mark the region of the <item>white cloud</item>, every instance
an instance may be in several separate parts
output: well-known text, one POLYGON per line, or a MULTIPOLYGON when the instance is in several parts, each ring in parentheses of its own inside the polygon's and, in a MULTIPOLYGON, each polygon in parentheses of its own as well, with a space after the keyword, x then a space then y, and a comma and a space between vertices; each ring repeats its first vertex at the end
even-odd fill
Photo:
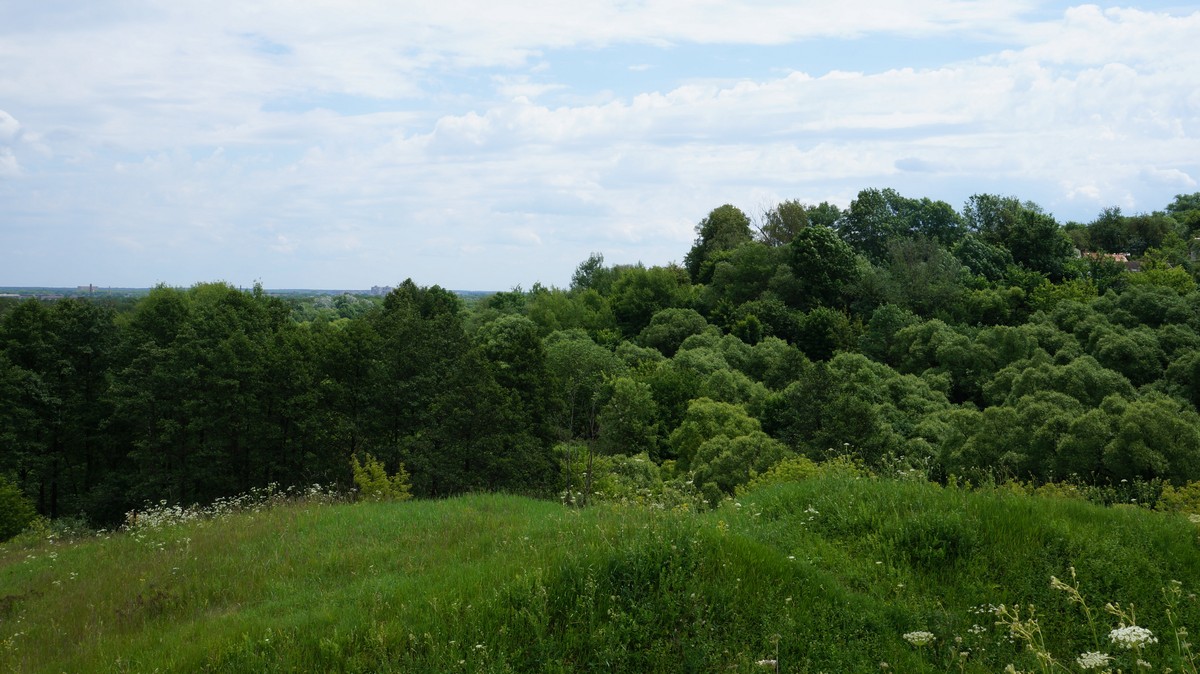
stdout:
POLYGON ((754 211, 767 196, 848 202, 859 188, 884 185, 957 204, 975 190, 1016 193, 1067 213, 1088 213, 1113 202, 1142 211, 1160 207, 1200 176, 1200 11, 1182 17, 1133 9, 1072 8, 1058 18, 1022 19, 1037 3, 928 0, 902 6, 877 0, 805 3, 660 0, 547 5, 529 0, 508 3, 279 0, 225 5, 183 0, 96 20, 97 10, 62 18, 29 16, 0 41, 0 176, 22 176, 22 189, 0 192, 6 210, 44 213, 86 226, 105 242, 134 242, 145 253, 119 247, 141 260, 152 251, 228 259, 251 270, 271 256, 294 260, 286 274, 351 274, 367 286, 410 274, 450 286, 501 287, 538 280, 562 283, 589 252, 603 249, 610 262, 679 259, 690 243, 694 223, 725 201, 754 211), (888 61, 765 75, 781 64, 740 75, 679 71, 648 62, 645 47, 611 66, 637 92, 615 95, 562 67, 555 50, 573 50, 603 63, 623 45, 717 44, 778 45, 811 38, 857 38, 845 48, 867 54, 879 34, 917 41, 971 38, 998 44, 990 56, 949 58, 929 68, 888 61))
POLYGON ((17 134, 21 128, 20 123, 11 115, 4 110, 0 110, 0 140, 10 141, 16 138, 17 134))
POLYGON ((21 168, 16 157, 9 148, 0 147, 0 177, 7 178, 18 177, 21 173, 21 168))
POLYGON ((1181 188, 1193 188, 1197 187, 1198 183, 1192 176, 1185 172, 1178 169, 1170 169, 1148 168, 1144 172, 1147 178, 1163 184, 1181 188))

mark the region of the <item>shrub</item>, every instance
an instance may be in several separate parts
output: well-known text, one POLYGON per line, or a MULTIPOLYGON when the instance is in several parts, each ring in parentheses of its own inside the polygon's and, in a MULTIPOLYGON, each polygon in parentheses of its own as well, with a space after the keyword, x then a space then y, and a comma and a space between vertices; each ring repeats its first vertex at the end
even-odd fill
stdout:
POLYGON ((1169 484, 1164 484, 1157 505, 1160 510, 1190 514, 1200 513, 1200 481, 1193 481, 1177 488, 1169 484))
POLYGON ((0 542, 10 539, 23 531, 36 518, 36 512, 31 502, 23 495, 18 487, 7 479, 0 476, 0 542))
POLYGON ((764 472, 755 476, 746 484, 737 487, 736 494, 741 495, 768 485, 802 481, 821 476, 836 476, 852 478, 868 476, 870 474, 857 459, 848 455, 836 455, 818 464, 807 457, 797 456, 783 459, 764 472))
POLYGON ((412 498, 410 478, 403 463, 399 464, 395 473, 389 477, 382 463, 370 454, 365 454, 364 463, 360 463, 357 456, 352 457, 352 464, 354 481, 358 489, 360 500, 386 501, 387 500, 404 501, 412 498))

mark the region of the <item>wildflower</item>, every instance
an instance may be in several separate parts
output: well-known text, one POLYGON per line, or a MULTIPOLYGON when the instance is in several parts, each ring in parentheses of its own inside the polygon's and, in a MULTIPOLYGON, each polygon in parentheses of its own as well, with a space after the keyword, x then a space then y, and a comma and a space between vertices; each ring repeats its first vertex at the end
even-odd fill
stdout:
POLYGON ((778 661, 774 659, 763 659, 756 661, 755 665, 762 667, 778 668, 778 661))
POLYGON ((1111 631, 1109 635, 1110 641, 1126 649, 1139 649, 1146 645, 1157 643, 1158 639, 1154 637, 1151 631, 1143 627, 1135 625, 1123 626, 1111 631))
POLYGON ((1137 659, 1136 664, 1138 667, 1146 669, 1152 669, 1152 665, 1146 661, 1141 659, 1137 659))
POLYGON ((933 641, 934 636, 931 632, 925 631, 913 631, 902 635, 902 637, 912 645, 919 647, 927 645, 933 641))
POLYGON ((1098 669, 1106 666, 1112 658, 1108 654, 1097 652, 1084 652, 1076 660, 1081 669, 1098 669))

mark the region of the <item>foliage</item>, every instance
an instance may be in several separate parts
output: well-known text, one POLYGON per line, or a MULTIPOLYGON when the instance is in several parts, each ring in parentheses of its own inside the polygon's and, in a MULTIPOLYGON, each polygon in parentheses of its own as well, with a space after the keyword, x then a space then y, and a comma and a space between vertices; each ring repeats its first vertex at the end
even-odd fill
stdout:
POLYGON ((758 228, 758 239, 768 246, 779 246, 788 245, 798 232, 810 224, 808 207, 796 200, 786 200, 763 212, 762 221, 758 228))
POLYGON ((1200 304, 1189 250, 1200 212, 1194 195, 1181 195, 1162 212, 1129 215, 1108 208, 1093 223, 1060 225, 1037 204, 995 195, 977 194, 958 212, 943 202, 872 188, 859 192, 848 210, 785 200, 758 217, 756 236, 743 212, 726 204, 702 220, 684 266, 609 265, 595 252, 577 267, 569 288, 517 287, 466 303, 455 293, 406 280, 382 298, 341 295, 281 298, 220 283, 155 288, 136 300, 7 301, 0 310, 0 470, 43 516, 59 522, 79 514, 94 526, 113 525, 139 503, 211 503, 272 484, 353 484, 351 457, 370 454, 386 467, 405 466, 415 497, 498 489, 550 498, 562 492, 562 446, 570 446, 592 468, 616 456, 646 454, 683 503, 706 485, 713 503, 776 457, 777 446, 816 459, 845 451, 880 471, 983 484, 1017 478, 1039 488, 1066 477, 1094 501, 1158 498, 1156 490, 1126 494, 1125 484, 1181 485, 1200 479, 1200 304), (1098 253, 1104 249, 1133 255, 1129 262, 1098 253))
POLYGON ((693 482, 706 497, 710 506, 715 506, 722 495, 732 495, 736 488, 783 460, 788 453, 782 444, 759 430, 732 438, 725 435, 714 436, 700 445, 692 462, 693 482))
POLYGON ((727 204, 712 210, 695 228, 697 237, 693 246, 684 258, 684 266, 692 283, 706 283, 712 278, 714 257, 719 251, 731 250, 744 243, 751 241, 752 235, 749 218, 740 210, 731 205, 727 204))
POLYGON ((1200 481, 1191 481, 1178 487, 1169 484, 1164 484, 1156 505, 1160 509, 1173 512, 1178 512, 1190 514, 1200 514, 1200 481))
POLYGON ((664 309, 688 306, 693 292, 687 273, 682 269, 675 267, 658 267, 647 269, 640 267, 623 268, 613 284, 610 302, 617 326, 626 337, 633 337, 649 325, 654 314, 664 309))
POLYGON ((646 454, 657 457, 660 436, 657 408, 651 387, 647 384, 628 377, 617 377, 609 383, 611 392, 599 416, 598 444, 601 451, 607 454, 646 454))
POLYGON ((412 497, 409 476, 402 462, 392 475, 388 475, 382 463, 368 453, 360 464, 357 456, 351 457, 353 476, 360 500, 377 501, 405 501, 412 497))
POLYGON ((689 402, 686 414, 678 427, 670 434, 669 443, 674 456, 682 467, 687 468, 705 443, 717 437, 735 438, 761 431, 759 422, 748 414, 742 406, 714 401, 707 398, 699 398, 689 402))
POLYGON ((986 194, 972 195, 964 207, 963 216, 968 230, 980 236, 985 243, 1006 248, 1017 263, 1033 271, 1043 273, 1056 282, 1062 279, 1067 259, 1071 256, 1072 243, 1060 230, 1053 218, 1032 202, 1022 202, 1015 198, 986 194))
POLYGON ((640 332, 639 339, 642 345, 656 349, 668 357, 672 357, 686 338, 704 332, 708 325, 707 321, 696 310, 680 308, 668 308, 655 313, 652 317, 649 325, 640 332))
POLYGON ((791 254, 790 265, 796 281, 800 308, 808 309, 819 306, 834 307, 843 305, 843 295, 860 274, 853 250, 829 228, 813 226, 802 230, 790 244, 791 254))
POLYGON ((16 485, 0 476, 0 542, 10 539, 20 533, 33 522, 37 515, 32 503, 22 494, 16 485))

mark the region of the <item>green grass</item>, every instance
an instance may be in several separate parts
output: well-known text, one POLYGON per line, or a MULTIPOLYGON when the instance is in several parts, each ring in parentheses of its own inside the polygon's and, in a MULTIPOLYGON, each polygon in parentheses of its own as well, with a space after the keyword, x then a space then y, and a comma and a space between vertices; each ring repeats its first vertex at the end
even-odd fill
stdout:
POLYGON ((1097 649, 1119 655, 1105 638, 1116 622, 1101 610, 1106 601, 1136 605, 1138 621, 1162 638, 1143 658, 1182 670, 1160 591, 1175 579, 1183 584, 1176 622, 1200 629, 1200 608, 1189 595, 1200 583, 1198 527, 1181 518, 1127 508, 1105 509, 1074 501, 948 489, 921 483, 829 476, 757 490, 711 513, 691 514, 617 505, 578 510, 518 497, 483 495, 433 502, 287 507, 141 534, 118 534, 71 543, 0 547, 0 670, 24 672, 458 672, 765 672, 760 659, 778 659, 781 672, 817 672, 896 671, 1000 671, 1011 662, 1024 671, 1037 669, 1032 655, 979 606, 1033 603, 1049 650, 1073 672, 1077 654, 1097 649), (1098 627, 1099 644, 1079 608, 1050 586, 1050 575, 1069 580, 1072 565, 1098 627), (922 649, 906 643, 902 633, 929 630, 938 640, 922 649))

